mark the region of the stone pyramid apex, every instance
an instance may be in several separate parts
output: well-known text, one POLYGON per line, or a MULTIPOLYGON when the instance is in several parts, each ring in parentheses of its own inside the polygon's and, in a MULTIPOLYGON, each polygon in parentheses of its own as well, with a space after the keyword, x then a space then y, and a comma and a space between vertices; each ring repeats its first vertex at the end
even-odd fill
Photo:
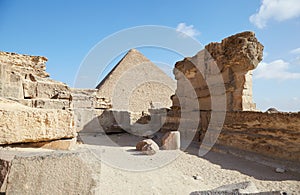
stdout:
MULTIPOLYGON (((117 81, 121 76, 123 73, 136 66, 140 65, 144 63, 153 63, 136 49, 130 49, 124 56, 115 66, 106 76, 97 86, 96 88, 98 89, 109 97, 111 96, 111 90, 117 81)), ((154 63, 153 66, 155 66, 154 63)))
POLYGON ((119 62, 116 66, 123 65, 127 60, 131 60, 130 61, 131 66, 139 65, 136 63, 140 63, 146 61, 144 62, 148 62, 151 61, 147 58, 140 52, 136 49, 132 48, 134 49, 130 49, 119 62), (133 60, 135 61, 132 61, 133 60))
POLYGON ((136 52, 140 53, 137 49, 133 48, 131 49, 126 53, 132 52, 136 52))
MULTIPOLYGON (((133 84, 136 84, 146 78, 151 78, 150 80, 152 81, 156 79, 163 83, 167 86, 172 86, 175 82, 170 78, 158 67, 146 57, 136 49, 130 49, 123 57, 97 86, 99 97, 103 97, 109 100, 111 100, 114 91, 116 86, 118 82, 125 82, 121 80, 126 78, 126 83, 127 87, 133 84)), ((171 91, 167 98, 169 101, 169 96, 173 93, 171 91)), ((145 84, 144 80, 141 85, 145 84)), ((152 88, 155 84, 151 84, 152 88)), ((128 89, 125 87, 123 91, 128 89)), ((169 91, 166 89, 162 89, 165 90, 169 91)))

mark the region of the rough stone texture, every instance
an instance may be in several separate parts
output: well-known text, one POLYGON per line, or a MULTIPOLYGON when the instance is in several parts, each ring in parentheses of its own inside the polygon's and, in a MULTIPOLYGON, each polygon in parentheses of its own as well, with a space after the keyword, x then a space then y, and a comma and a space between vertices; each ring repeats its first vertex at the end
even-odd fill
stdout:
POLYGON ((72 138, 76 136, 73 119, 73 113, 69 111, 65 110, 45 109, 39 109, 27 107, 17 103, 1 98, 0 99, 0 140, 0 144, 7 144, 27 142, 33 142, 53 140, 64 138, 72 138))
POLYGON ((72 138, 76 136, 74 125, 73 112, 70 111, 71 107, 71 92, 69 87, 65 84, 48 78, 49 74, 45 72, 47 58, 39 56, 33 56, 4 52, 0 52, 0 110, 1 119, 0 124, 0 144, 5 144, 46 141, 55 140, 63 138, 72 138))
POLYGON ((131 120, 132 124, 136 122, 142 115, 148 113, 148 109, 155 108, 163 108, 170 107, 172 103, 169 97, 175 92, 175 81, 173 80, 148 59, 135 49, 131 49, 102 81, 97 87, 99 96, 111 101, 113 110, 120 111, 126 111, 130 112, 131 120))
POLYGON ((4 173, 5 177, 1 174, 0 180, 1 187, 0 185, 1 192, 8 194, 92 194, 99 193, 99 182, 96 174, 99 174, 100 170, 100 162, 87 150, 82 151, 66 152, 55 151, 57 152, 41 151, 35 153, 29 152, 1 151, 0 156, 0 164, 3 165, 9 164, 11 166, 1 166, 1 173, 4 173))
POLYGON ((175 150, 180 149, 180 132, 178 131, 169 131, 171 132, 167 132, 162 138, 162 149, 165 150, 175 150))
MULTIPOLYGON (((300 162, 300 134, 299 130, 300 122, 300 113, 281 113, 283 112, 274 113, 246 111, 241 111, 227 112, 222 130, 220 135, 217 135, 212 129, 207 135, 207 128, 210 122, 211 116, 211 111, 201 111, 201 122, 199 125, 199 129, 193 129, 199 132, 195 134, 194 141, 202 141, 205 135, 213 137, 219 136, 216 144, 251 152, 261 154, 270 158, 275 158, 280 160, 300 162)), ((173 131, 178 130, 180 122, 189 124, 193 122, 193 120, 189 121, 186 119, 181 118, 180 111, 174 111, 169 112, 162 129, 163 132, 173 131)), ((188 128, 189 133, 192 134, 193 130, 188 128)))
MULTIPOLYGON (((252 71, 262 59, 263 46, 258 42, 253 32, 244 32, 226 38, 220 43, 210 43, 201 51, 193 57, 185 59, 176 63, 174 71, 175 77, 177 80, 177 85, 176 96, 178 96, 180 100, 180 106, 189 106, 193 100, 192 99, 198 98, 200 110, 212 110, 211 97, 226 96, 226 110, 230 111, 255 110, 255 105, 252 100, 252 71), (197 95, 194 97, 192 96, 193 92, 197 95), (226 87, 224 92, 221 87, 226 87)), ((179 106, 178 101, 174 98, 173 106, 179 106)), ((189 108, 193 109, 194 105, 189 108)))
POLYGON ((11 70, 15 70, 18 72, 29 73, 33 73, 33 74, 43 78, 49 77, 49 73, 45 72, 46 68, 45 62, 46 63, 48 59, 45 57, 41 56, 37 56, 23 55, 14 53, 6 52, 1 52, 0 50, 0 64, 1 64, 5 66, 9 66, 13 69, 11 70))
POLYGON ((144 140, 143 140, 137 143, 136 148, 138 151, 142 151, 144 150, 143 148, 147 145, 151 146, 149 145, 151 145, 153 150, 157 151, 159 150, 159 146, 151 139, 146 139, 144 140))
POLYGON ((219 144, 257 153, 274 158, 279 158, 284 160, 300 162, 300 134, 299 130, 300 120, 300 113, 271 113, 273 114, 257 112, 227 112, 225 122, 222 131, 217 142, 219 144))
POLYGON ((72 107, 75 109, 107 109, 111 108, 111 104, 109 100, 99 96, 98 91, 97 89, 71 89, 72 99, 72 107))
POLYGON ((111 108, 111 104, 109 100, 99 97, 98 90, 96 89, 71 89, 72 99, 71 106, 74 111, 75 127, 77 132, 86 133, 101 133, 113 131, 117 130, 113 128, 110 128, 115 120, 114 119, 113 115, 107 115, 106 110, 111 108))
POLYGON ((33 56, 4 52, 0 52, 0 97, 10 98, 11 99, 18 102, 30 107, 52 109, 66 109, 70 108, 70 103, 71 95, 69 87, 65 84, 48 78, 49 74, 45 72, 46 67, 45 64, 47 60, 45 57, 39 56, 33 56), (56 100, 62 100, 60 101, 54 101, 56 100))

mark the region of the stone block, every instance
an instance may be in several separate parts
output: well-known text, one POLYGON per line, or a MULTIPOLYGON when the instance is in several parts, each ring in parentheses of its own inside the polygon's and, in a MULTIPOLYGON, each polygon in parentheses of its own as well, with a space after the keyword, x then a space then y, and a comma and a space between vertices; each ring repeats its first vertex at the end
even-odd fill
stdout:
POLYGON ((36 97, 37 95, 37 84, 36 82, 26 81, 24 82, 23 83, 23 88, 24 98, 27 99, 31 99, 36 97))
POLYGON ((178 131, 169 131, 171 132, 167 132, 162 138, 162 149, 165 150, 175 150, 180 149, 180 132, 178 131))
POLYGON ((27 107, 22 105, 15 102, 9 101, 2 98, 0 100, 0 144, 10 144, 15 143, 34 142, 54 140, 65 138, 72 138, 76 136, 76 132, 74 126, 73 117, 73 113, 69 111, 65 110, 45 109, 39 109, 27 107))
POLYGON ((89 109, 93 108, 93 102, 91 100, 87 99, 88 100, 72 100, 72 105, 74 109, 89 109))
POLYGON ((98 119, 98 117, 102 115, 104 111, 103 110, 89 109, 74 109, 74 111, 75 127, 77 132, 82 132, 89 133, 93 132, 93 133, 97 132, 100 133, 104 133, 104 129, 101 125, 98 119))
POLYGON ((7 194, 85 194, 92 194, 99 193, 100 185, 99 176, 101 169, 101 165, 99 160, 95 158, 93 154, 87 150, 82 149, 71 152, 39 150, 33 153, 29 151, 18 150, 16 151, 5 150, 0 152, 0 165, 1 171, 0 192, 7 194))
POLYGON ((46 99, 60 99, 62 96, 63 98, 61 99, 70 99, 70 90, 68 86, 66 84, 59 82, 50 80, 46 80, 44 81, 38 81, 37 84, 37 98, 46 99), (67 98, 68 96, 69 98, 67 98))
POLYGON ((65 110, 70 108, 70 102, 69 100, 61 99, 33 99, 32 102, 32 107, 37 108, 50 109, 54 109, 65 110))

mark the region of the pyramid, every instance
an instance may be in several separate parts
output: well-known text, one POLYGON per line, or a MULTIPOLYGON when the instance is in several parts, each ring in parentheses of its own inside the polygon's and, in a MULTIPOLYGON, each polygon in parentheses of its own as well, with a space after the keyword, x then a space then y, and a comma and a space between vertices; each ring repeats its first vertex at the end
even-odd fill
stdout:
POLYGON ((164 72, 136 49, 131 49, 117 64, 101 82, 97 86, 99 97, 103 97, 109 100, 113 99, 112 97, 117 93, 117 98, 118 104, 114 104, 114 100, 112 106, 114 110, 128 111, 132 113, 147 113, 149 108, 167 108, 171 106, 170 96, 175 93, 176 84, 174 80, 172 79, 164 72), (129 103, 129 109, 128 106, 128 101, 129 103))
MULTIPOLYGON (((174 81, 170 78, 160 69, 153 63, 141 53, 138 50, 134 49, 130 49, 127 53, 115 66, 96 87, 99 91, 98 94, 102 97, 109 99, 112 97, 112 94, 117 82, 118 82, 124 73, 129 70, 141 65, 147 65, 148 70, 146 74, 158 75, 162 77, 165 77, 166 81, 164 81, 168 84, 173 82, 174 81)), ((131 81, 135 82, 134 74, 131 81)))
POLYGON ((121 78, 122 74, 135 66, 137 66, 143 63, 147 63, 151 61, 148 59, 136 49, 132 49, 127 52, 127 53, 108 74, 97 86, 96 88, 99 89, 99 94, 100 92, 101 96, 109 99, 112 95, 112 90, 119 79, 121 78))

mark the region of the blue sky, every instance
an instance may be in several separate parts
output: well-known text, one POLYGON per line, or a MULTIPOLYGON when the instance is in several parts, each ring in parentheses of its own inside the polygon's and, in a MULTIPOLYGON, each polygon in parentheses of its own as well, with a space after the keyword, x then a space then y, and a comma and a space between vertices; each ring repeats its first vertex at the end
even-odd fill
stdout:
MULTIPOLYGON (((285 111, 300 111, 300 92, 299 88, 300 78, 300 0, 253 0, 249 1, 233 0, 214 0, 208 1, 196 0, 190 1, 162 0, 140 1, 142 0, 120 1, 113 0, 107 1, 55 0, 48 1, 30 0, 25 1, 7 0, 0 0, 0 50, 25 54, 46 56, 49 60, 47 64, 47 70, 53 79, 62 81, 72 86, 81 62, 93 46, 106 37, 114 33, 127 28, 143 25, 163 25, 183 31, 192 36, 204 45, 214 41, 218 41, 233 34, 246 30, 250 30, 255 32, 259 40, 265 47, 265 53, 263 61, 254 73, 254 99, 259 109, 264 110, 272 106, 285 111)), ((168 64, 173 66, 176 61, 180 60, 180 56, 172 55, 154 55, 156 52, 144 50, 141 51, 153 61, 168 64)))

